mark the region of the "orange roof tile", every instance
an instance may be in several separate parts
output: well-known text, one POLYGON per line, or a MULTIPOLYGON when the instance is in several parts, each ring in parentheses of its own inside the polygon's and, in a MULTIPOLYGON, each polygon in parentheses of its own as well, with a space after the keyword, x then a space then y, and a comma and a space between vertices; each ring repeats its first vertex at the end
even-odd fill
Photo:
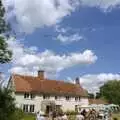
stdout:
POLYGON ((15 88, 15 92, 32 92, 39 93, 50 94, 65 95, 70 95, 81 96, 85 96, 86 98, 87 94, 86 89, 85 91, 82 87, 75 84, 70 83, 62 81, 53 80, 43 79, 45 80, 40 80, 40 78, 38 77, 27 76, 17 75, 12 75, 12 79, 14 82, 15 88))

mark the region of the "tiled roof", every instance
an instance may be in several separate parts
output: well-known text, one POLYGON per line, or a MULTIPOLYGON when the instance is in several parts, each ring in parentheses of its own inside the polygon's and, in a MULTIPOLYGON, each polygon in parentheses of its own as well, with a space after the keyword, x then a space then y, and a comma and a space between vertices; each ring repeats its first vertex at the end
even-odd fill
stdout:
POLYGON ((38 77, 26 76, 16 75, 12 75, 12 80, 14 81, 15 91, 16 92, 32 92, 37 93, 52 94, 63 95, 84 96, 86 97, 87 95, 87 91, 85 90, 79 85, 74 84, 62 81, 55 80, 51 80, 47 79, 42 80, 38 77))
POLYGON ((108 104, 108 102, 102 99, 89 99, 89 104, 99 104, 97 105, 102 104, 108 104))

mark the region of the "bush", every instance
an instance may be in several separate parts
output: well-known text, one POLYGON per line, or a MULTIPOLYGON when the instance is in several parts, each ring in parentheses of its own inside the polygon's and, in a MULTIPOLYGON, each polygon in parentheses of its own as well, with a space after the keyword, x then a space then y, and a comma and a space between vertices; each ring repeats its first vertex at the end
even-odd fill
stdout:
POLYGON ((64 113, 67 115, 76 115, 78 113, 75 111, 71 111, 69 110, 64 113))
POLYGON ((119 120, 117 118, 113 118, 113 120, 119 120))

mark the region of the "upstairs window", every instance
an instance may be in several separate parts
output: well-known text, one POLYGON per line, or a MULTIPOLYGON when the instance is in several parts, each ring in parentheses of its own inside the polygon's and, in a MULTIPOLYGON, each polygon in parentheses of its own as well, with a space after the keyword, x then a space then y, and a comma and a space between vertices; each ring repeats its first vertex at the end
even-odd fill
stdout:
POLYGON ((31 99, 35 98, 35 95, 34 94, 30 94, 31 99))
POLYGON ((62 98, 59 96, 55 96, 55 100, 60 100, 62 98))
POLYGON ((81 99, 81 97, 75 97, 75 101, 80 101, 81 99))
POLYGON ((70 100, 70 96, 66 96, 66 100, 70 100))
POLYGON ((50 99, 50 96, 48 95, 43 95, 43 99, 50 99))
POLYGON ((25 93, 24 96, 24 98, 29 98, 29 93, 25 93))
POLYGON ((55 100, 59 99, 58 98, 58 96, 55 96, 55 100))
POLYGON ((33 94, 29 93, 25 93, 24 96, 25 99, 32 99, 36 96, 33 94))

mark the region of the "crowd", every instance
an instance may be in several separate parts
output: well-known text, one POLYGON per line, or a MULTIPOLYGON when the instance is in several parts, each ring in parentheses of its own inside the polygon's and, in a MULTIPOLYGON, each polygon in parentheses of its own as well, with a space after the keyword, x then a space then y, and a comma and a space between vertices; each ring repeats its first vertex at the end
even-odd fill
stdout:
MULTIPOLYGON (((65 113, 57 115, 55 113, 51 114, 51 113, 48 115, 42 114, 41 115, 39 111, 36 115, 36 120, 69 120, 67 115, 65 113)), ((76 116, 76 120, 85 120, 85 116, 86 112, 84 109, 83 111, 77 114, 76 116)))

